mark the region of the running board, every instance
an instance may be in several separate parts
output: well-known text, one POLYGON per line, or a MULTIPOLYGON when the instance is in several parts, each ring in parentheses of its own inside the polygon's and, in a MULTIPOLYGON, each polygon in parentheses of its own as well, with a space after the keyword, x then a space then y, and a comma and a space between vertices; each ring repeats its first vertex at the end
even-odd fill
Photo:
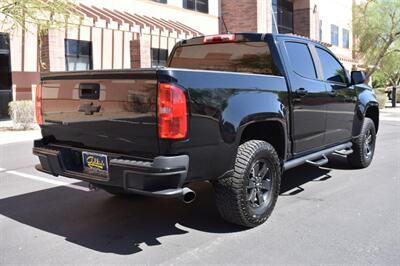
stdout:
POLYGON ((319 167, 328 163, 328 158, 324 155, 322 155, 322 158, 316 161, 308 160, 306 160, 306 163, 311 165, 314 166, 319 167))
MULTIPOLYGON (((335 151, 340 151, 344 150, 349 149, 352 147, 352 142, 349 142, 329 148, 310 154, 306 155, 302 157, 290 160, 284 163, 283 169, 284 171, 292 168, 296 167, 305 163, 308 161, 312 163, 317 163, 313 161, 316 160, 322 157, 337 152, 335 151)), ((322 160, 321 163, 323 162, 322 160)))
POLYGON ((345 149, 339 150, 337 150, 333 153, 337 155, 346 156, 352 154, 354 152, 353 149, 349 148, 345 149))

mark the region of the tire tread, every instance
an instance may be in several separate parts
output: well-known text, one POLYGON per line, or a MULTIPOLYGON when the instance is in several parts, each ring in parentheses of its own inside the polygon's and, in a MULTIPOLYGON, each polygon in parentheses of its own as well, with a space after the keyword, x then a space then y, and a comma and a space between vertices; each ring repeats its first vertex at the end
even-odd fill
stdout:
POLYGON ((214 185, 216 193, 216 200, 218 209, 222 217, 229 222, 247 227, 254 227, 266 221, 270 215, 275 204, 279 193, 280 179, 280 169, 279 158, 275 150, 272 145, 264 141, 258 140, 250 140, 240 145, 237 152, 233 174, 231 176, 220 179, 217 180, 214 185), (278 171, 278 187, 275 191, 275 195, 273 195, 272 203, 266 214, 259 218, 255 218, 249 213, 248 208, 243 190, 244 184, 244 175, 250 166, 255 153, 261 149, 266 150, 272 158, 274 171, 278 171))

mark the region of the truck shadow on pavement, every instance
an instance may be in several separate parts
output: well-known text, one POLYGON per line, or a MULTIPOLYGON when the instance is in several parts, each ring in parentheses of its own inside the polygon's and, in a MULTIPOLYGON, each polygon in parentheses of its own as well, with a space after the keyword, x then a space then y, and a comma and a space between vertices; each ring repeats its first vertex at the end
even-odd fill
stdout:
MULTIPOLYGON (((190 229, 213 233, 228 233, 246 230, 245 229, 225 222, 221 219, 215 206, 213 189, 210 183, 198 183, 191 186, 197 193, 198 197, 194 203, 187 205, 177 199, 159 199, 136 196, 129 198, 114 197, 103 191, 95 191, 87 192, 64 187, 57 187, 14 196, 0 200, 0 214, 18 222, 46 232, 64 237, 67 241, 99 252, 126 255, 132 254, 142 251, 143 246, 157 246, 162 244, 158 238, 166 236, 188 234, 190 229)), ((282 178, 281 195, 286 196, 294 195, 302 192, 301 185, 311 181, 323 181, 329 178, 329 170, 306 166, 302 166, 285 173, 282 178)), ((83 181, 80 185, 86 185, 83 181)))

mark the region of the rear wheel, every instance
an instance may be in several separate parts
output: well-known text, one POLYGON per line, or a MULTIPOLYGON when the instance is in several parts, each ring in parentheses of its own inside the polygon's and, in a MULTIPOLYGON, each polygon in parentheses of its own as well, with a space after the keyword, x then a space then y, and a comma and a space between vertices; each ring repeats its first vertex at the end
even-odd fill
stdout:
POLYGON ((256 140, 251 140, 239 146, 234 168, 234 172, 231 176, 217 180, 214 184, 216 193, 217 206, 222 217, 229 222, 248 227, 255 227, 265 222, 273 211, 276 202, 279 194, 281 175, 280 165, 278 156, 273 146, 264 141, 256 140))
POLYGON ((352 146, 354 152, 348 156, 348 161, 352 167, 357 168, 365 168, 369 166, 373 158, 374 153, 375 149, 376 137, 376 131, 374 122, 369 118, 364 118, 364 119, 360 135, 353 143, 353 148, 352 146))

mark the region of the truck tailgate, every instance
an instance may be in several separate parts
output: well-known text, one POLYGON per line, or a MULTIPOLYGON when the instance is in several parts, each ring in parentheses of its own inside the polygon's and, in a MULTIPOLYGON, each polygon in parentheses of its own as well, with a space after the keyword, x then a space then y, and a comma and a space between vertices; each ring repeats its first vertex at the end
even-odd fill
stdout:
POLYGON ((159 153, 156 107, 157 103, 157 70, 131 70, 127 71, 94 71, 90 72, 54 73, 42 75, 42 88, 41 92, 42 102, 42 115, 43 119, 42 130, 43 137, 51 142, 93 150, 100 150, 130 155, 153 156, 159 153))

